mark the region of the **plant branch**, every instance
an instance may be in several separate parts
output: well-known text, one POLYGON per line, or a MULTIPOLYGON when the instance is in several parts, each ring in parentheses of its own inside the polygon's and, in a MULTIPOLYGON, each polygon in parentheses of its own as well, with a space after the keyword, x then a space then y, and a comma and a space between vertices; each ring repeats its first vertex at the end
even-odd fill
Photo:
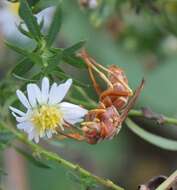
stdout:
POLYGON ((113 190, 124 190, 123 188, 117 185, 110 180, 108 179, 104 179, 91 173, 83 168, 76 164, 74 164, 62 158, 58 155, 57 154, 46 150, 40 146, 36 144, 31 141, 28 141, 25 135, 22 134, 15 129, 11 127, 10 126, 9 128, 10 124, 8 124, 8 127, 6 127, 7 125, 3 122, 1 120, 1 125, 4 127, 9 129, 18 139, 30 147, 33 151, 38 152, 39 152, 42 157, 45 158, 45 159, 54 161, 62 165, 70 170, 78 172, 81 176, 92 179, 95 183, 102 185, 113 190))
POLYGON ((173 174, 168 177, 158 188, 155 189, 158 190, 165 190, 166 188, 166 190, 171 188, 177 181, 177 169, 173 174))
MULTIPOLYGON (((168 116, 163 116, 163 124, 177 125, 177 118, 167 117, 168 116)), ((132 109, 129 113, 129 117, 130 116, 145 117, 143 112, 140 110, 136 110, 132 109)))

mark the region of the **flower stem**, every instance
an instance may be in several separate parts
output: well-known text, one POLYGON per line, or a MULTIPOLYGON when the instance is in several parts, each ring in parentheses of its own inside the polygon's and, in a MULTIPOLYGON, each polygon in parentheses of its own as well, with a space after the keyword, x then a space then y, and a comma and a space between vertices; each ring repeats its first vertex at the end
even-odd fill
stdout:
POLYGON ((31 141, 28 141, 26 137, 15 129, 11 127, 10 126, 9 128, 10 124, 9 122, 8 127, 5 126, 7 126, 4 121, 3 123, 1 120, 1 126, 8 128, 18 139, 27 145, 33 150, 31 151, 39 152, 42 157, 45 158, 45 159, 54 161, 62 165, 66 168, 70 169, 70 170, 78 172, 82 177, 86 177, 91 179, 96 183, 104 186, 113 190, 124 190, 123 188, 117 185, 110 180, 109 179, 105 179, 101 177, 97 176, 93 174, 76 164, 74 164, 62 158, 57 154, 46 150, 39 145, 36 144, 31 141))
POLYGON ((156 190, 160 190, 171 189, 172 186, 176 184, 173 184, 177 182, 177 169, 173 174, 168 177, 157 189, 156 187, 156 190))
MULTIPOLYGON (((167 117, 168 116, 163 116, 163 124, 177 125, 177 118, 167 117)), ((144 117, 144 115, 142 111, 140 110, 135 110, 133 109, 129 112, 129 116, 133 116, 144 117)))

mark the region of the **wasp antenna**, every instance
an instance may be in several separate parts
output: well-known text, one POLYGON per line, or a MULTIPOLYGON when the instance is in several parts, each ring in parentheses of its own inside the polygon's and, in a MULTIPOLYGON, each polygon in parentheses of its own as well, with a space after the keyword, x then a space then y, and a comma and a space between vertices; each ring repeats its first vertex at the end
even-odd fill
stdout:
POLYGON ((123 122, 126 118, 127 117, 130 110, 134 105, 141 92, 141 91, 143 88, 145 83, 145 79, 143 78, 140 85, 138 86, 134 94, 128 103, 127 107, 126 107, 121 115, 121 122, 123 122))

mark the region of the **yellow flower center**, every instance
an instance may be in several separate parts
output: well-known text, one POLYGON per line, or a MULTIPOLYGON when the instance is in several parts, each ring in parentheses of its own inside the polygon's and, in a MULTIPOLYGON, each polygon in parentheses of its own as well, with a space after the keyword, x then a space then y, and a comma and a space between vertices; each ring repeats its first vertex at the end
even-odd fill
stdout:
POLYGON ((41 107, 35 110, 33 115, 31 119, 36 128, 38 129, 40 133, 42 133, 49 130, 55 131, 56 127, 61 126, 63 122, 63 116, 62 114, 57 107, 53 106, 46 105, 42 105, 41 107))
POLYGON ((18 15, 19 8, 20 4, 18 2, 16 3, 10 3, 9 8, 11 12, 15 15, 18 15))

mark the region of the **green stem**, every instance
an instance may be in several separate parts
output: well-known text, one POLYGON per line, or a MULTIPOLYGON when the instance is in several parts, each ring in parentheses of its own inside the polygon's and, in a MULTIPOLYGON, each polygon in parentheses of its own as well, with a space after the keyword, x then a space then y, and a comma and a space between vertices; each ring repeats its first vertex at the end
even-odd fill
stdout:
MULTIPOLYGON (((58 163, 71 170, 76 171, 82 176, 91 178, 91 179, 97 183, 113 190, 123 190, 123 188, 115 184, 111 181, 108 179, 104 179, 100 177, 95 175, 84 169, 78 165, 76 165, 62 158, 58 155, 52 152, 50 152, 46 150, 40 146, 30 141, 28 141, 24 135, 20 133, 15 129, 11 127, 5 127, 7 126, 5 122, 1 121, 1 125, 4 127, 8 128, 17 138, 29 146, 30 146, 33 151, 36 151, 40 153, 46 159, 55 161, 58 163)), ((164 116, 164 124, 172 124, 177 125, 177 119, 169 117, 164 116)), ((144 117, 144 115, 142 111, 138 110, 132 110, 129 112, 129 116, 133 116, 144 117)), ((176 172, 171 176, 170 175, 169 180, 174 179, 174 174, 176 178, 177 172, 176 172)), ((169 181, 162 183, 164 184, 165 183, 165 185, 169 183, 169 181)), ((162 190, 161 186, 156 190, 162 190)), ((11 125, 9 122, 9 126, 11 125)))
MULTIPOLYGON (((164 124, 177 125, 177 118, 175 118, 163 116, 164 123, 163 121, 164 124)), ((133 116, 144 117, 144 115, 142 111, 140 110, 136 110, 132 109, 129 113, 129 116, 133 116)))
POLYGON ((88 95, 84 90, 84 89, 78 86, 75 86, 76 90, 80 93, 85 100, 87 100, 87 101, 90 105, 95 107, 96 105, 97 107, 97 103, 88 96, 88 95))
MULTIPOLYGON (((81 176, 90 178, 91 179, 98 184, 102 185, 113 190, 124 190, 123 188, 115 184, 110 180, 108 179, 104 179, 91 173, 78 165, 76 165, 62 158, 58 155, 57 154, 46 150, 40 146, 32 142, 27 140, 26 136, 25 136, 17 131, 17 130, 11 127, 7 127, 5 123, 1 121, 1 124, 2 126, 7 128, 21 141, 29 146, 34 151, 35 151, 39 152, 41 156, 42 156, 46 159, 50 160, 55 161, 60 164, 64 166, 64 167, 74 171, 78 172, 81 176)), ((8 125, 10 126, 10 124, 8 125)))
POLYGON ((158 188, 155 189, 158 190, 165 190, 166 188, 166 190, 171 188, 174 184, 175 183, 177 182, 177 169, 173 174, 168 177, 158 188))

